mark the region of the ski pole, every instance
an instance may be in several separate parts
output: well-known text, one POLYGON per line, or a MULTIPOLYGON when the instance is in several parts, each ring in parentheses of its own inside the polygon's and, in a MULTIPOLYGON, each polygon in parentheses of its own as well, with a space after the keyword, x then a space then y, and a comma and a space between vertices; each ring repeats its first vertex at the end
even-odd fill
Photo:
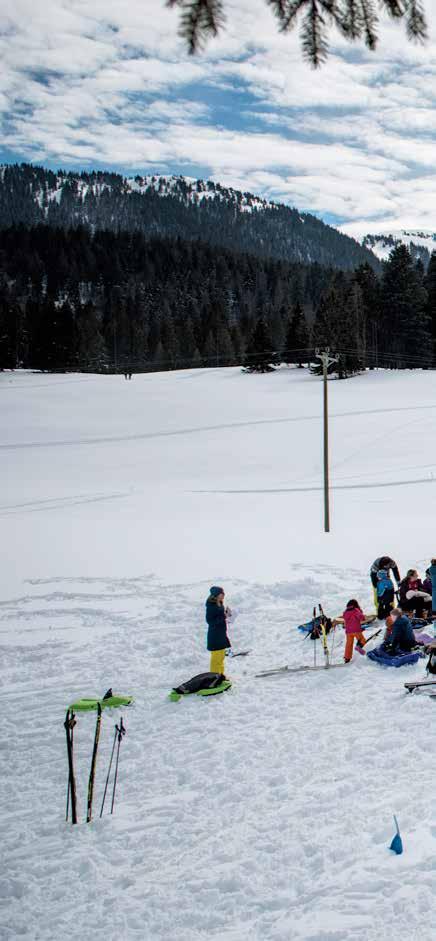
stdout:
POLYGON ((326 629, 327 623, 327 619, 325 615, 321 604, 318 605, 321 619, 321 626, 323 646, 325 659, 325 667, 328 668, 329 666, 329 652, 327 640, 327 633, 326 629))
POLYGON ((119 753, 122 737, 126 734, 126 730, 123 724, 123 720, 121 716, 119 728, 116 724, 116 730, 118 733, 118 743, 115 770, 113 790, 112 799, 111 810, 111 814, 113 813, 113 809, 114 805, 115 795, 117 780, 118 771, 119 753))
POLYGON ((367 638, 362 646, 365 646, 368 642, 381 633, 382 629, 383 628, 380 628, 369 637, 367 638))
POLYGON ((68 761, 69 771, 67 792, 66 821, 68 821, 69 811, 70 795, 71 793, 71 810, 72 824, 77 824, 76 788, 75 783, 73 760, 73 731, 76 723, 74 711, 68 708, 64 725, 66 732, 68 761))
POLYGON ((117 736, 117 731, 118 727, 115 724, 115 732, 112 750, 110 760, 109 767, 106 780, 105 785, 102 803, 100 813, 100 818, 102 817, 106 795, 109 781, 112 764, 116 742, 117 736))
POLYGON ((331 649, 330 654, 330 659, 334 658, 333 657, 333 653, 335 642, 336 624, 333 625, 335 626, 332 626, 333 633, 333 637, 331 649))
POLYGON ((95 731, 93 750, 91 762, 91 767, 88 784, 87 815, 86 821, 87 823, 91 822, 92 816, 92 807, 97 756, 100 733, 102 710, 99 700, 97 703, 97 717, 95 731))

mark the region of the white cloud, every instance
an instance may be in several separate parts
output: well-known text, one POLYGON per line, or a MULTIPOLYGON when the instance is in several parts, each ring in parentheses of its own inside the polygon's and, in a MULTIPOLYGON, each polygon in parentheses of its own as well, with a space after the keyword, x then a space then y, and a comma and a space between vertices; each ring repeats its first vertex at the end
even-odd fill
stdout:
POLYGON ((302 60, 298 34, 281 35, 265 0, 228 0, 228 31, 209 44, 203 55, 189 58, 178 35, 178 13, 167 9, 163 0, 128 0, 45 0, 44 5, 28 0, 4 0, 0 23, 0 113, 4 124, 3 141, 13 151, 40 162, 59 160, 64 166, 106 164, 108 168, 168 171, 185 167, 231 185, 343 219, 343 229, 355 234, 392 224, 435 227, 436 201, 433 172, 436 119, 436 22, 427 2, 432 34, 426 49, 406 42, 404 26, 387 22, 380 29, 380 46, 375 54, 350 45, 338 35, 332 37, 330 59, 320 71, 314 71, 302 60))

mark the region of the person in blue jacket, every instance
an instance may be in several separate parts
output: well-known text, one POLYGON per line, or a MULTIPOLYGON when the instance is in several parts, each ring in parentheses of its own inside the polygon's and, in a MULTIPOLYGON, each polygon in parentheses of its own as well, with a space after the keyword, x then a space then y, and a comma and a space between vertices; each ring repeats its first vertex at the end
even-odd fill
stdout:
POLYGON ((432 607, 432 614, 436 616, 436 558, 432 558, 431 563, 429 567, 426 571, 426 575, 428 576, 431 581, 432 607))
POLYGON ((378 572, 384 569, 389 577, 391 571, 392 569, 393 576, 398 587, 401 580, 398 565, 390 556, 380 556, 372 564, 370 570, 370 577, 373 588, 374 598, 376 609, 378 605, 377 590, 378 572))
POLYGON ((224 606, 224 599, 225 595, 223 587, 218 586, 211 586, 209 594, 206 603, 206 620, 208 625, 207 640, 207 649, 211 652, 210 665, 210 672, 220 673, 224 675, 225 671, 224 667, 225 655, 226 649, 231 647, 230 641, 227 635, 226 608, 224 606))
POLYGON ((392 580, 385 569, 380 569, 377 574, 377 599, 378 601, 377 616, 380 620, 385 619, 389 614, 394 605, 394 584, 392 580))
POLYGON ((410 652, 416 645, 416 639, 409 618, 403 613, 401 609, 397 608, 392 611, 390 616, 393 622, 393 627, 388 640, 384 645, 388 653, 392 655, 401 652, 410 652))

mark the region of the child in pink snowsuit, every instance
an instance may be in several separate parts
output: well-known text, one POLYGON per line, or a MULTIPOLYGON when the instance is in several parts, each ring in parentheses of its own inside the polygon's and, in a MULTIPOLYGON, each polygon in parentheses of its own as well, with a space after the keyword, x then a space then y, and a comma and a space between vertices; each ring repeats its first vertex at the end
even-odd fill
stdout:
POLYGON ((357 640, 356 648, 360 653, 365 654, 363 647, 365 643, 365 638, 362 632, 362 624, 367 620, 367 616, 363 613, 358 603, 355 599, 351 599, 347 604, 346 608, 343 615, 346 637, 346 643, 344 655, 344 661, 347 663, 351 661, 353 654, 354 640, 357 640))

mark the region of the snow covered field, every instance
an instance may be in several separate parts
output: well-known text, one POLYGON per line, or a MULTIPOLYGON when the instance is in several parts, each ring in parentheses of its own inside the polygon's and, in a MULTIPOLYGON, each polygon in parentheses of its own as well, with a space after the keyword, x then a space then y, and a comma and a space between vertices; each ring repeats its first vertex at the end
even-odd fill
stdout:
MULTIPOLYGON (((372 610, 367 569, 376 555, 391 553, 403 571, 415 564, 422 570, 436 551, 436 374, 372 372, 345 382, 329 382, 331 421, 332 533, 323 534, 321 382, 298 369, 283 369, 269 376, 245 376, 236 368, 123 377, 53 376, 17 372, 0 374, 0 454, 2 561, 0 569, 1 735, 2 795, 0 817, 3 866, 0 881, 0 938, 64 941, 170 941, 224 938, 228 941, 379 941, 383 939, 434 941, 434 892, 436 873, 435 760, 433 738, 436 704, 427 696, 405 696, 402 683, 424 673, 423 664, 387 671, 359 656, 344 670, 256 680, 253 674, 272 665, 312 663, 312 647, 295 628, 320 600, 329 614, 338 614, 353 595, 372 610), (122 745, 115 815, 98 816, 118 712, 103 714, 93 824, 72 827, 64 821, 67 774, 63 721, 67 705, 79 696, 100 695, 109 687, 135 696, 135 706, 121 710, 128 733, 122 745), (250 656, 229 661, 233 690, 219 697, 168 702, 169 688, 208 668, 204 624, 204 601, 210 584, 224 584, 228 603, 239 612, 230 632, 236 648, 252 648, 250 656), (397 858, 386 849, 393 835, 392 813, 399 817, 405 853, 397 858)), ((79 714, 75 735, 80 821, 84 819, 95 714, 79 714)), ((337 631, 334 659, 341 660, 344 639, 337 631)))

